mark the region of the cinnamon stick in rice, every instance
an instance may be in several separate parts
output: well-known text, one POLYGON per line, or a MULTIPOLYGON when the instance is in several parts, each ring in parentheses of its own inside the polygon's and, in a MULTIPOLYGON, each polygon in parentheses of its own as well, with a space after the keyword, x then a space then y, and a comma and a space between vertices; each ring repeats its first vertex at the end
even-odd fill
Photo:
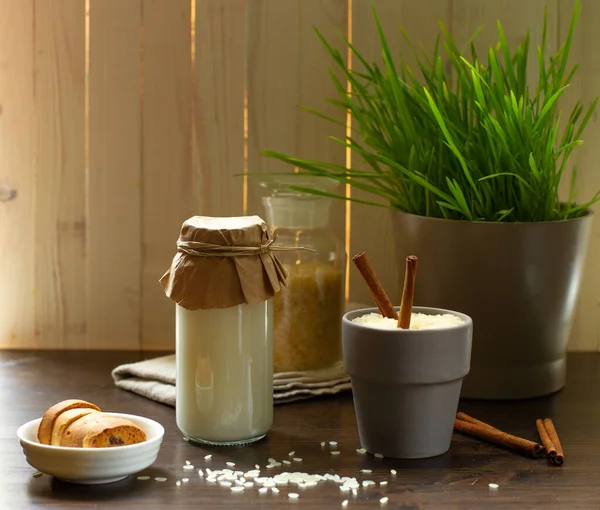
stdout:
POLYGON ((548 458, 555 465, 559 466, 563 464, 564 460, 564 452, 556 430, 552 420, 553 419, 547 418, 543 420, 543 425, 546 432, 556 451, 556 455, 548 458))
POLYGON ((455 430, 459 432, 507 449, 514 451, 523 455, 535 458, 539 457, 544 451, 544 447, 541 445, 532 441, 509 434, 485 423, 473 418, 477 423, 456 418, 454 426, 455 430))
POLYGON ((374 270, 369 261, 365 253, 361 252, 354 256, 352 259, 367 285, 383 317, 389 318, 398 319, 398 314, 376 275, 374 270))
POLYGON ((416 256, 410 254, 406 259, 404 284, 399 317, 397 327, 403 329, 410 329, 412 309, 414 299, 417 264, 418 260, 416 256))

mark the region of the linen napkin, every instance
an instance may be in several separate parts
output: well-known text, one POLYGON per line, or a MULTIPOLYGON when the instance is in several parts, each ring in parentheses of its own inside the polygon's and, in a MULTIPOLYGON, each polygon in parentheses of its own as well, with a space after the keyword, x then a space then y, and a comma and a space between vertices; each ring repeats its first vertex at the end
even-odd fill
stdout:
MULTIPOLYGON (((118 387, 148 398, 175 407, 176 393, 175 382, 176 376, 175 355, 168 355, 156 358, 118 366, 112 372, 113 379, 118 387)), ((323 395, 332 395, 351 388, 350 379, 344 371, 341 362, 327 369, 315 371, 274 373, 274 403, 278 404, 296 401, 323 395)))
MULTIPOLYGON (((111 373, 117 387, 124 389, 145 397, 175 407, 176 393, 175 385, 176 377, 175 354, 117 366, 111 373)), ((274 404, 281 404, 326 395, 333 395, 351 388, 350 378, 344 371, 342 362, 324 370, 274 373, 274 404)), ((346 311, 362 308, 365 306, 350 302, 346 307, 346 311)))

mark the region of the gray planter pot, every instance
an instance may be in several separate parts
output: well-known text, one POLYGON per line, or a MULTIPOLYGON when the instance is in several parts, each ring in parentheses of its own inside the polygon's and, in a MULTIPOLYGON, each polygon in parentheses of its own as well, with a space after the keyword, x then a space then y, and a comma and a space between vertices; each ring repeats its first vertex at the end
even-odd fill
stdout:
POLYGON ((401 261, 408 253, 419 256, 419 271, 417 279, 415 303, 461 311, 472 317, 475 327, 470 375, 464 379, 462 397, 489 399, 512 399, 536 397, 552 393, 563 387, 566 373, 566 349, 587 246, 592 213, 581 218, 565 221, 533 223, 493 223, 444 220, 393 212, 396 258, 401 261))
POLYGON ((395 329, 391 330, 376 329, 351 322, 355 318, 367 313, 378 312, 377 308, 358 310, 346 313, 342 320, 343 356, 345 369, 351 378, 354 403, 361 445, 371 453, 379 453, 387 457, 410 459, 431 457, 443 454, 449 449, 463 378, 468 373, 471 348, 472 320, 466 315, 439 309, 415 307, 413 311, 431 314, 451 313, 464 319, 464 324, 448 328, 416 330, 395 329))

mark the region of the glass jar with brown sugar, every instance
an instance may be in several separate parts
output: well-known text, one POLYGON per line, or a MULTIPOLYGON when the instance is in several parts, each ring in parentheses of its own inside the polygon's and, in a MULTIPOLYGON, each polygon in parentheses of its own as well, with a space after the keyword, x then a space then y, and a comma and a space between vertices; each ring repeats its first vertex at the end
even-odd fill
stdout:
POLYGON ((278 252, 278 257, 288 272, 287 286, 274 296, 274 369, 276 373, 296 371, 318 370, 331 367, 341 360, 341 321, 344 305, 344 275, 346 256, 342 243, 334 234, 329 224, 329 214, 331 199, 291 190, 289 185, 319 187, 326 191, 338 183, 317 179, 309 183, 305 182, 306 177, 294 176, 286 180, 281 179, 262 183, 271 193, 262 199, 266 210, 267 223, 276 229, 276 245, 288 247, 300 247, 305 249, 278 252))

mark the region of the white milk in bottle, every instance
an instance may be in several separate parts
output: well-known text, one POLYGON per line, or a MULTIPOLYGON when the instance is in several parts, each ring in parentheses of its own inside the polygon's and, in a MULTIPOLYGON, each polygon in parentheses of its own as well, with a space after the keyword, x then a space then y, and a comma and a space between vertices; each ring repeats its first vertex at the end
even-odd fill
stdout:
POLYGON ((169 271, 160 279, 167 295, 176 302, 176 407, 177 425, 186 437, 196 442, 225 445, 242 444, 262 439, 271 427, 273 414, 273 295, 285 281, 285 271, 270 249, 272 237, 264 222, 257 216, 232 218, 193 217, 184 222, 177 245, 178 252, 169 271))

